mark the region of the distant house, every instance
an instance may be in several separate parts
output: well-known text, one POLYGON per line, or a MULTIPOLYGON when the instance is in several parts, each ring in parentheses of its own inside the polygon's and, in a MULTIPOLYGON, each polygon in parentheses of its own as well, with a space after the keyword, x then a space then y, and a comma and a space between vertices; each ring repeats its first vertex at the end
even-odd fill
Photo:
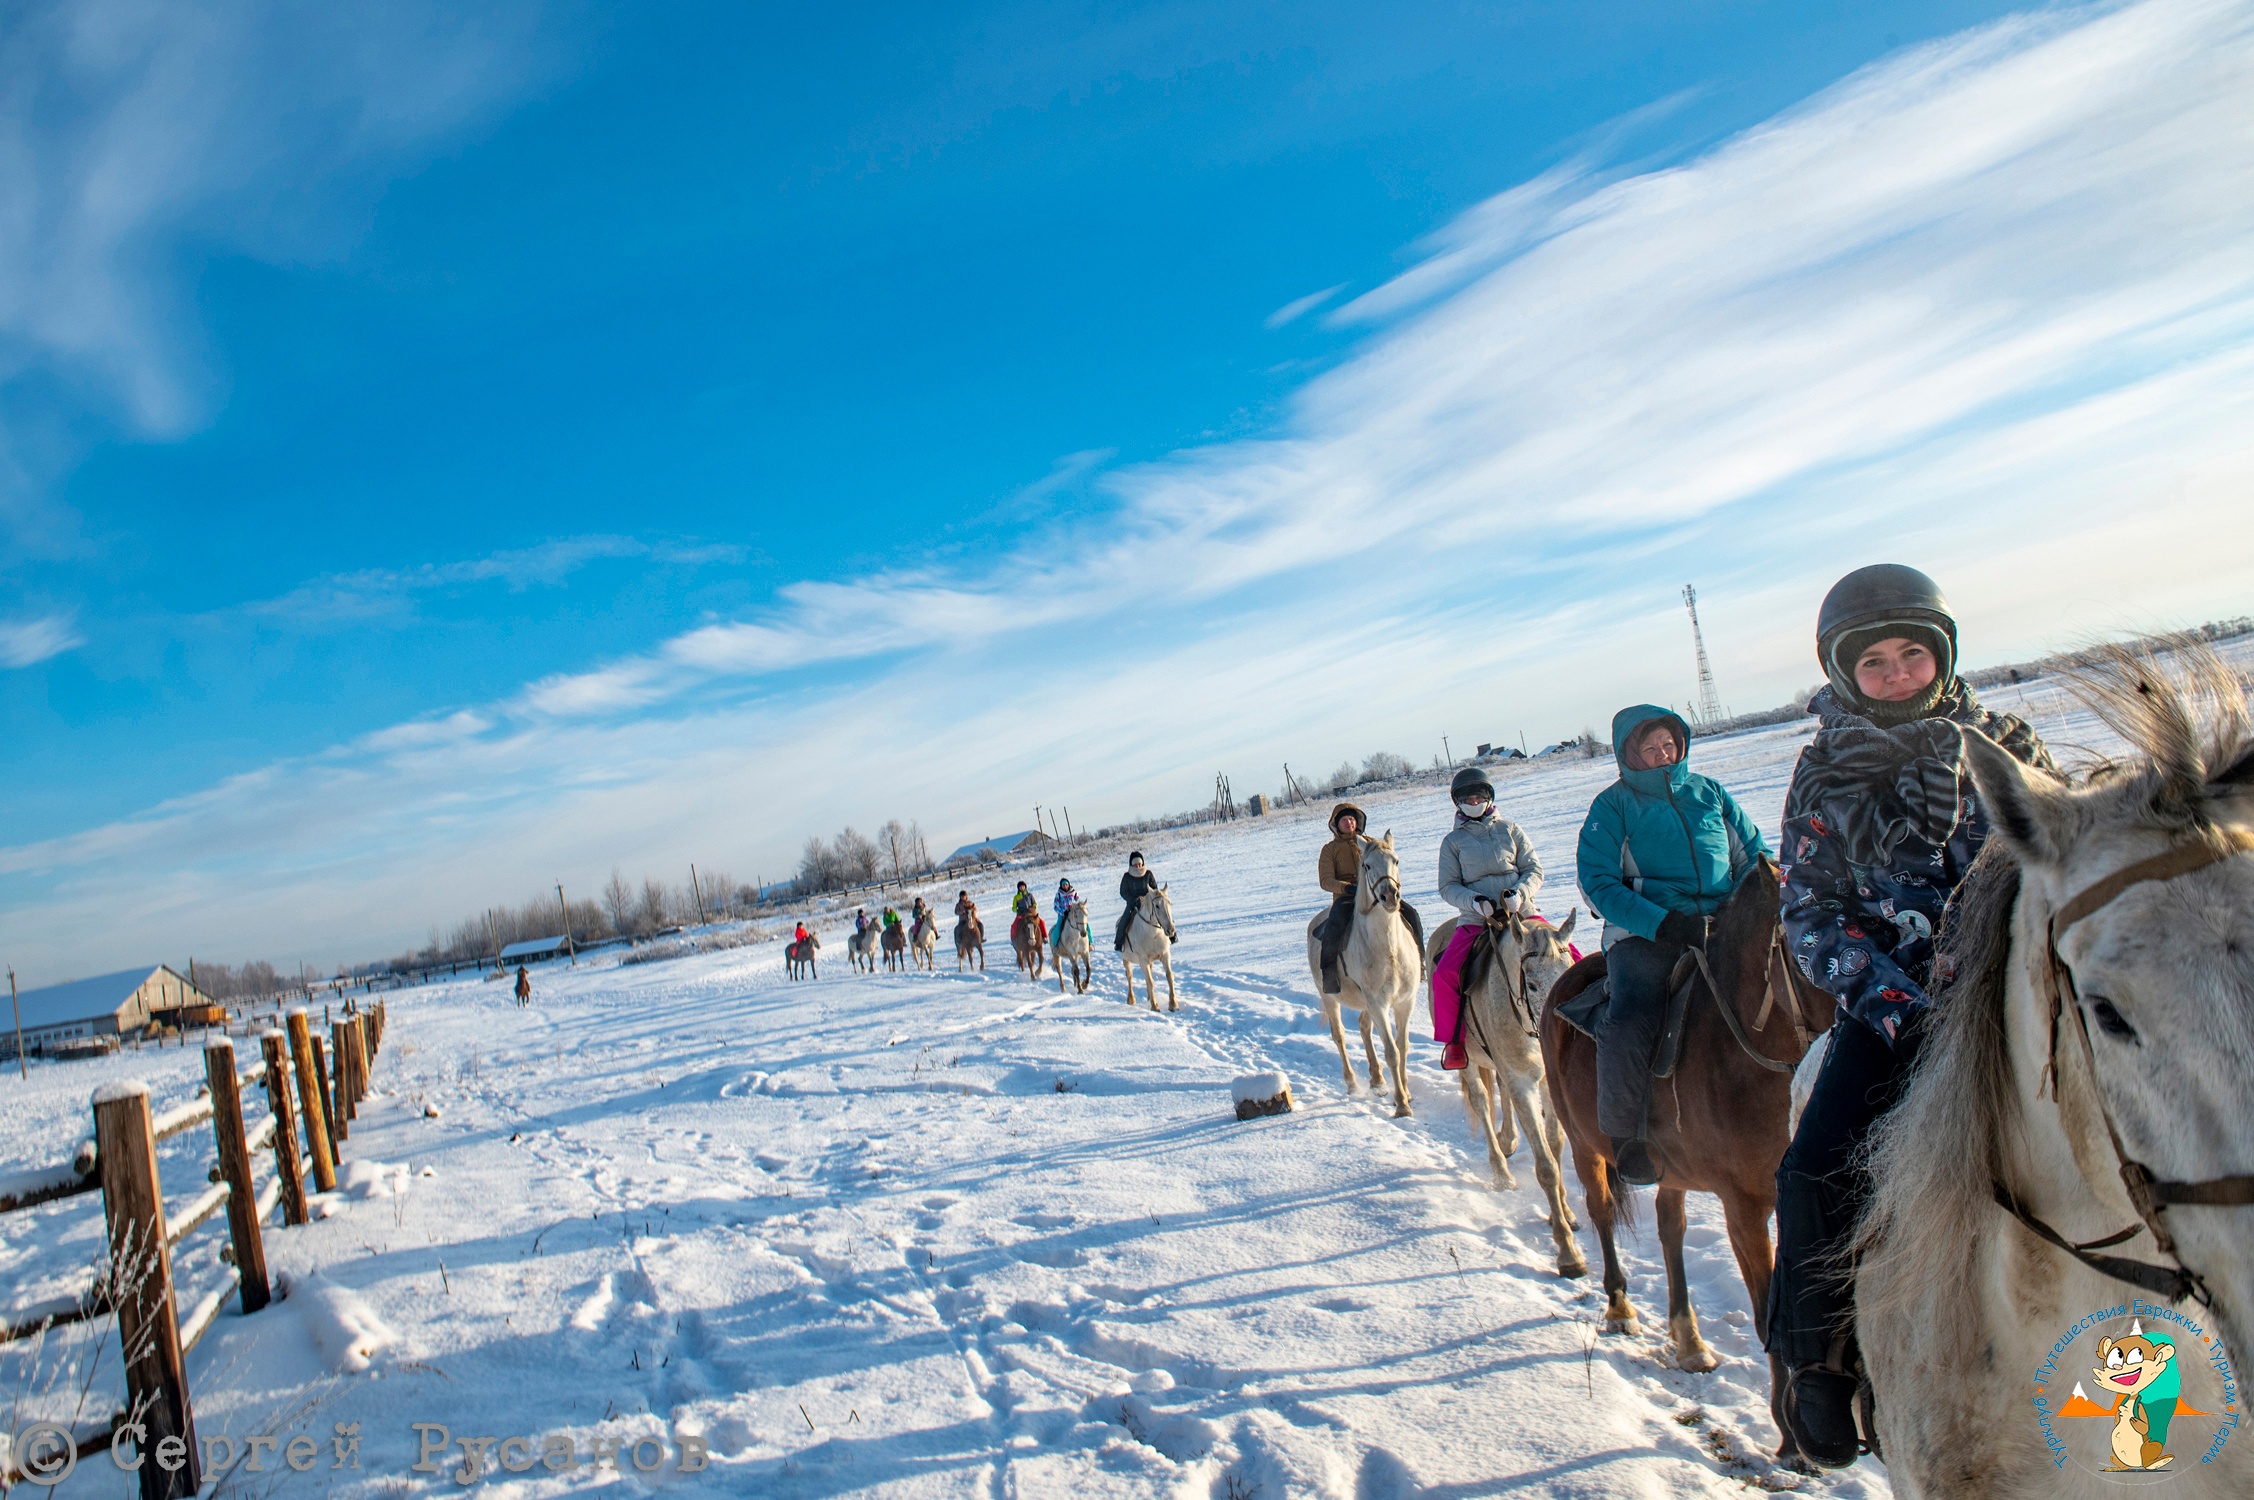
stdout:
POLYGON ((501 964, 536 962, 566 953, 571 947, 569 939, 563 935, 531 939, 510 944, 502 948, 499 957, 501 964))
POLYGON ((942 860, 943 869, 967 864, 992 863, 1028 857, 1053 847, 1055 842, 1050 836, 1038 830, 1027 830, 996 838, 989 838, 962 846, 942 860))
POLYGON ((23 1049, 34 1055, 89 1038, 125 1035, 143 1030, 154 1021, 171 1019, 183 1011, 213 1006, 214 1001, 166 965, 138 967, 110 974, 23 991, 17 998, 17 1012, 9 1015, 0 1046, 11 1057, 16 1049, 16 1014, 20 1014, 23 1049))

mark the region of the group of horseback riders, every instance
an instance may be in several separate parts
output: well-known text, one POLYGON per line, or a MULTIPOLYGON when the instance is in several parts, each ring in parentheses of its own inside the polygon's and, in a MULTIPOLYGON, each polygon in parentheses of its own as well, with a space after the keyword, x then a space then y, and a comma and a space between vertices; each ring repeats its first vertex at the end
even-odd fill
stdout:
MULTIPOLYGON (((1123 906, 1115 926, 1114 951, 1123 950, 1131 922, 1144 897, 1160 888, 1160 881, 1140 851, 1132 851, 1118 887, 1123 906)), ((1020 879, 1011 898, 1014 937, 1021 924, 1042 922, 1039 898, 1030 891, 1028 883, 1020 879)), ((1086 902, 1069 878, 1061 878, 1053 896, 1053 915, 1060 927, 1075 904, 1086 910, 1086 902)), ((967 890, 959 893, 956 909, 958 917, 976 911, 967 890)), ((1170 942, 1180 942, 1170 918, 1163 925, 1170 942)))
MULTIPOLYGON (((1777 1173, 1777 1254, 1767 1310, 1767 1345, 1787 1372, 1781 1408, 1803 1453, 1828 1468, 1852 1464, 1859 1450, 1855 1411, 1859 1373, 1846 1257, 1870 1185, 1860 1157, 1874 1125, 1899 1099, 1927 1026, 1937 932, 1990 827, 1963 757, 1963 729, 1976 729, 2026 763, 2055 770, 2047 750, 2024 720, 1985 710, 1957 673, 1957 625, 1937 584, 1917 569, 1889 564, 1861 568, 1837 582, 1820 607, 1815 641, 1826 684, 1807 705, 1820 724, 1794 769, 1779 836, 1784 940, 1802 975, 1834 997, 1840 1017, 1809 1101, 1777 1173)), ((1618 779, 1596 796, 1578 837, 1577 883, 1604 924, 1609 1001, 1598 1034, 1598 1119, 1622 1179, 1646 1185, 1660 1178, 1646 1143, 1652 1061, 1679 961, 1708 940, 1712 919, 1770 846, 1724 786, 1689 769, 1690 726, 1671 710, 1647 703, 1622 710, 1611 724, 1618 779)), ((1544 871, 1524 831, 1497 811, 1489 778, 1468 767, 1450 785, 1456 817, 1439 853, 1439 895, 1465 918, 1440 965, 1444 970, 1503 907, 1531 919, 1544 871)), ((1318 866, 1334 907, 1320 929, 1323 985, 1335 993, 1358 880, 1362 810, 1339 803, 1318 866)), ((1459 1035, 1441 1035, 1444 1067, 1464 1066, 1459 1035)), ((1422 950, 1423 924, 1405 901, 1400 908, 1422 950)))

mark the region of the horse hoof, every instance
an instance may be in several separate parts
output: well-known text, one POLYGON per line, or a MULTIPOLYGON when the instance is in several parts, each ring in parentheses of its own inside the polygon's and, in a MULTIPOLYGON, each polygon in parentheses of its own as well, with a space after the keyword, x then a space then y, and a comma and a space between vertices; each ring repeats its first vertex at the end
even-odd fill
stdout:
POLYGON ((1640 1333, 1640 1323, 1633 1313, 1620 1317, 1606 1317, 1604 1328, 1605 1334, 1633 1337, 1640 1333))
POLYGON ((1677 1367, 1682 1370, 1695 1373, 1705 1373, 1716 1369, 1721 1361, 1709 1348, 1702 1346, 1688 1354, 1679 1356, 1677 1360, 1677 1367))
POLYGON ((1588 1266, 1585 1258, 1576 1253, 1569 1257, 1561 1256, 1558 1265, 1558 1273, 1562 1278, 1575 1279, 1586 1277, 1588 1273, 1588 1266))
POLYGON ((1413 1117, 1413 1108, 1407 1104, 1402 1104, 1397 1106, 1394 1112, 1394 1118, 1408 1118, 1413 1117))

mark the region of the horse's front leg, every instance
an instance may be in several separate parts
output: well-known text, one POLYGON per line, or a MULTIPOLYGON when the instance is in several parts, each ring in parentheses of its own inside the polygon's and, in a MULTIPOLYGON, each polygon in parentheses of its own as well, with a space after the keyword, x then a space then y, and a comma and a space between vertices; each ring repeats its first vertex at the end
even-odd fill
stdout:
POLYGON ((1176 991, 1175 978, 1171 965, 1170 946, 1160 952, 1160 962, 1167 978, 1169 999, 1168 1011, 1178 1010, 1178 1000, 1176 991))
POLYGON ((1346 1093, 1351 1097, 1358 1089, 1358 1080, 1352 1067, 1342 1020, 1341 1008, 1336 997, 1327 994, 1322 997, 1324 1015, 1340 1058, 1346 1093))
POLYGON ((1517 1185, 1496 1132, 1491 1104, 1486 1085, 1486 1069, 1476 1066, 1468 1066, 1459 1071, 1459 1084, 1464 1106, 1476 1129, 1484 1136, 1490 1161, 1492 1185, 1499 1190, 1514 1189, 1517 1185))
POLYGON ((1377 1028, 1382 1035, 1393 1074, 1396 1119, 1413 1116, 1407 1076, 1407 1054, 1402 1042, 1403 1027, 1395 1024, 1391 1006, 1387 1012, 1379 1014, 1376 1021, 1377 1028))
POLYGON ((1604 1265, 1603 1284, 1607 1297, 1605 1332, 1632 1336, 1640 1332, 1637 1316, 1627 1294, 1626 1278, 1619 1259, 1614 1238, 1616 1207, 1611 1188, 1609 1159, 1594 1150, 1583 1151, 1581 1140, 1576 1136, 1572 1148, 1574 1164, 1584 1190, 1584 1201, 1599 1238, 1604 1265))
POLYGON ((1689 1295, 1682 1251, 1686 1222, 1684 1189, 1661 1187, 1656 1194, 1655 1215, 1661 1240, 1668 1282, 1670 1334, 1678 1367, 1691 1372, 1711 1371, 1720 1361, 1702 1339, 1689 1295))
POLYGON ((1539 1185, 1548 1201, 1559 1275, 1576 1278, 1585 1275, 1588 1267, 1573 1232, 1577 1223, 1566 1200, 1559 1158, 1549 1148, 1545 1131, 1547 1112, 1543 1095, 1543 1081, 1538 1054, 1530 1060, 1531 1069, 1507 1069, 1510 1104, 1524 1128, 1539 1185))

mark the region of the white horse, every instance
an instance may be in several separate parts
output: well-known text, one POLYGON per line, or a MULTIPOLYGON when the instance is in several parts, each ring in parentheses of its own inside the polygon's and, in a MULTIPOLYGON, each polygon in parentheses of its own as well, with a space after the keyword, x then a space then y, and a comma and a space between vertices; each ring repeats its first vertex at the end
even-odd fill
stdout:
POLYGON ((1156 964, 1163 968, 1168 984, 1168 1011, 1179 1010, 1170 955, 1171 942, 1167 934, 1172 925, 1170 901, 1165 885, 1143 895, 1137 905, 1121 953, 1127 977, 1127 998, 1130 1005, 1134 1004, 1134 972, 1138 964, 1142 970, 1146 996, 1153 1011, 1157 1011, 1152 965, 1156 964))
POLYGON ((872 974, 876 972, 878 951, 881 935, 880 924, 872 921, 864 928, 851 935, 848 940, 849 960, 857 973, 864 968, 872 974))
POLYGON ((1400 911, 1401 887, 1398 859, 1388 830, 1383 839, 1359 838, 1360 865, 1352 922, 1340 962, 1340 992, 1324 993, 1318 931, 1327 913, 1312 918, 1307 929, 1308 958, 1327 1024, 1338 1050, 1348 1094, 1356 1092, 1356 1079, 1348 1053, 1341 1012, 1344 1007, 1356 1010, 1369 1067, 1369 1086, 1373 1092, 1385 1088, 1385 1072, 1379 1064, 1372 1028, 1382 1035, 1392 1074, 1396 1118, 1413 1114, 1406 1079, 1407 1031, 1424 965, 1400 911))
MULTIPOLYGON (((1485 1139, 1495 1187, 1507 1190, 1518 1186, 1506 1159, 1516 1150, 1518 1127, 1524 1126, 1539 1185, 1548 1201, 1559 1274, 1573 1278, 1586 1274, 1587 1263, 1572 1233, 1578 1223, 1567 1202, 1560 1167, 1566 1148, 1563 1125, 1548 1107, 1539 1018, 1549 990, 1573 962, 1568 942, 1577 920, 1577 908, 1558 927, 1527 921, 1505 907, 1489 923, 1494 950, 1476 986, 1464 991, 1463 1043, 1469 1060, 1458 1076, 1466 1112, 1485 1139)), ((1427 940, 1427 969, 1435 968, 1462 919, 1444 922, 1427 940)))
MULTIPOLYGON (((1967 760, 1996 834, 1958 896, 1943 954, 1953 973, 1902 1102, 1881 1126, 1873 1156, 1874 1198, 1862 1230, 1856 1290, 1858 1333, 1875 1396, 1876 1433, 1897 1496, 2091 1498, 2120 1492, 2094 1471, 2108 1454, 2100 1423, 2047 1422, 2065 1452, 2048 1451, 2028 1386, 2056 1413, 2076 1376, 2090 1377, 2097 1327, 2053 1353, 2086 1314, 2146 1299, 2145 1330, 2173 1329, 2187 1403, 2212 1414, 2221 1389, 2200 1338, 2151 1314, 2171 1301, 2244 1368, 2254 1348, 2254 1126, 2247 1094, 2254 1044, 2254 738, 2240 681, 2205 649, 2181 650, 2171 670, 2146 653, 2113 646, 2068 675, 2068 686, 2140 753, 2068 785, 1967 731, 1967 760)), ((2177 1413, 2169 1446, 2188 1495, 2254 1495, 2254 1445, 2243 1437, 2206 1457, 2215 1421, 2177 1413)))
POLYGON ((1085 993, 1092 978, 1092 945, 1085 905, 1077 899, 1069 903, 1066 912, 1052 935, 1053 956, 1061 994, 1065 992, 1066 970, 1069 965, 1076 993, 1085 993))
POLYGON ((939 930, 935 912, 927 906, 916 919, 911 931, 912 952, 917 967, 926 970, 935 970, 935 956, 939 930))

